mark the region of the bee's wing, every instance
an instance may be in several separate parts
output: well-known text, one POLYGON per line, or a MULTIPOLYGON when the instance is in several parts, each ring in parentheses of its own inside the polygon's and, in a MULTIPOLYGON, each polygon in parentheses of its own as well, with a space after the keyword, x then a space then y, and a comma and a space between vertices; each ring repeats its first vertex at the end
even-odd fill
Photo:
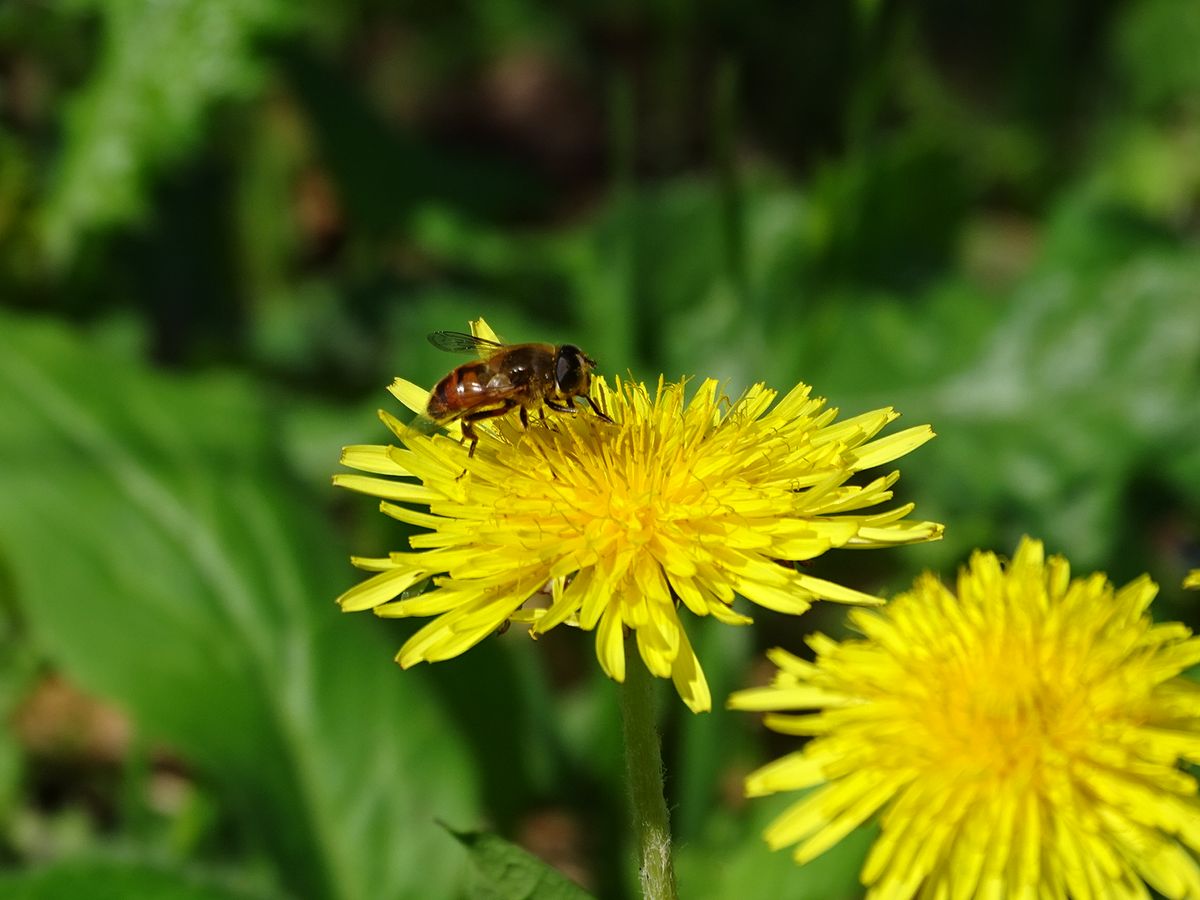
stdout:
POLYGON ((428 339, 433 346, 445 351, 475 353, 487 355, 505 345, 466 333, 447 331, 436 331, 428 335, 428 339))

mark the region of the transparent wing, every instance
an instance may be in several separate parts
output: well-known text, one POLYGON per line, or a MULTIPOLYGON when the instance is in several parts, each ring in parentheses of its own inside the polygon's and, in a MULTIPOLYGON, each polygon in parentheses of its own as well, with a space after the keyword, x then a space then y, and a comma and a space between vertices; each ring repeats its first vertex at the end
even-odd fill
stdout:
POLYGON ((447 331, 436 331, 428 335, 428 339, 432 345, 442 350, 450 352, 462 352, 487 354, 505 345, 466 333, 447 331))

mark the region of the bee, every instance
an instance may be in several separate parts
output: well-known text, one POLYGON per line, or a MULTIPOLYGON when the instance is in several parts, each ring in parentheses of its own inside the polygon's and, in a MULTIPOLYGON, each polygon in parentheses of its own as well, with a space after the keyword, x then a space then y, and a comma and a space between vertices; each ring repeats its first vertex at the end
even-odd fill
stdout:
POLYGON ((470 441, 469 458, 473 456, 478 437, 473 424, 518 409, 522 426, 528 428, 528 410, 536 408, 544 421, 544 406, 561 413, 575 413, 574 398, 582 397, 598 417, 608 422, 614 421, 601 410, 590 396, 591 372, 597 364, 577 346, 569 344, 528 343, 507 345, 460 332, 438 331, 427 335, 434 347, 451 352, 479 352, 481 359, 458 366, 438 382, 432 390, 427 405, 427 416, 438 425, 461 419, 463 436, 470 441))

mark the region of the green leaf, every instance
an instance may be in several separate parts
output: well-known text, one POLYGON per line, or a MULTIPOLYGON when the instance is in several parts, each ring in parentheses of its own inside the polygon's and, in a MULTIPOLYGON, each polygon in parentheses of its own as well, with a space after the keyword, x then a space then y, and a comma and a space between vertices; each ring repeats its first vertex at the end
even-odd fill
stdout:
POLYGON ((141 863, 104 860, 70 860, 32 871, 0 874, 0 894, 9 900, 64 900, 68 898, 87 898, 91 900, 207 900, 247 900, 251 895, 214 883, 194 875, 163 870, 141 863))
POLYGON ((489 900, 582 900, 590 895, 569 879, 530 853, 492 833, 484 832, 460 832, 446 828, 467 849, 478 874, 477 882, 470 896, 489 900))
POLYGON ((229 377, 167 378, 52 327, 0 316, 0 394, 6 398, 0 425, 0 563, 10 570, 17 600, 41 649, 87 689, 123 703, 150 739, 166 740, 218 786, 245 833, 272 858, 280 880, 299 894, 341 900, 382 897, 432 898, 453 895, 460 859, 440 836, 434 818, 474 815, 477 785, 460 739, 431 695, 428 670, 403 673, 392 661, 398 638, 371 616, 342 616, 332 598, 356 578, 323 521, 322 504, 286 475, 274 440, 270 412, 249 385, 229 377))
POLYGON ((46 209, 45 234, 49 251, 55 259, 69 259, 79 238, 89 229, 128 223, 141 215, 151 175, 186 152, 199 138, 205 114, 217 101, 251 95, 259 86, 262 72, 253 43, 286 26, 293 14, 282 0, 129 0, 102 3, 94 2, 104 25, 99 67, 67 107, 64 145, 46 209))

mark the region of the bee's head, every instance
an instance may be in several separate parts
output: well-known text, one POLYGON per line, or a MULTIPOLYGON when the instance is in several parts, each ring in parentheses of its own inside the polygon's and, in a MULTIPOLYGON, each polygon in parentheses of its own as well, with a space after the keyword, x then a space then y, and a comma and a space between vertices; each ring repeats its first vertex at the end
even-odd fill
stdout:
POLYGON ((582 396, 587 394, 590 386, 590 372, 597 364, 576 345, 563 344, 557 350, 555 368, 555 388, 562 397, 582 396))

